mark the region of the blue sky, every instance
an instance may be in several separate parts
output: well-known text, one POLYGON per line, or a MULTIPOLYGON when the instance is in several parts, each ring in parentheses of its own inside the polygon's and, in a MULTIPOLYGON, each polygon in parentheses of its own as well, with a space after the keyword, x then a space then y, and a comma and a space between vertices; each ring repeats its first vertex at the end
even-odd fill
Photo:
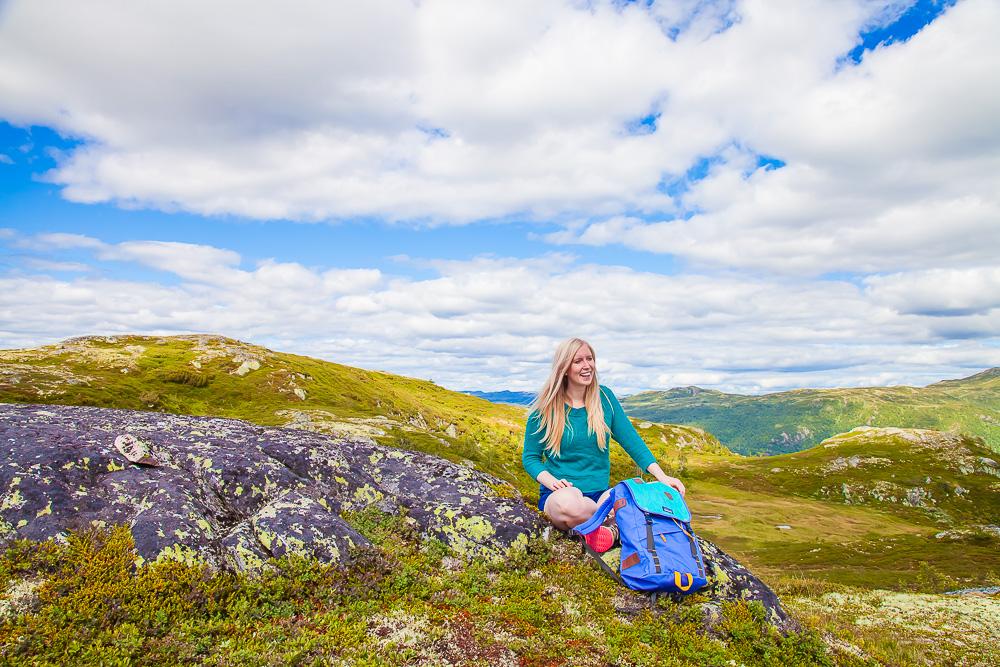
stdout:
POLYGON ((377 3, 345 10, 310 2, 295 16, 252 3, 201 10, 194 2, 138 8, 122 1, 86 11, 72 2, 7 2, 0 18, 0 347, 32 346, 80 334, 217 332, 289 351, 436 380, 450 388, 535 389, 558 340, 577 334, 594 341, 604 378, 621 393, 687 384, 754 393, 798 387, 932 382, 1000 365, 1000 250, 998 49, 993 43, 1000 12, 989 0, 894 2, 803 2, 783 7, 740 2, 600 3, 377 3))

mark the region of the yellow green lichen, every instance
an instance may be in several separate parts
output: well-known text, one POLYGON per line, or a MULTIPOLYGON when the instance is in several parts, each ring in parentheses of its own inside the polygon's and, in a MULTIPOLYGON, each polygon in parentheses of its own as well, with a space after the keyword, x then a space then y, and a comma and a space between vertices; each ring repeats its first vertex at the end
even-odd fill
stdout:
POLYGON ((107 465, 107 472, 114 472, 118 471, 125 470, 125 465, 118 465, 113 461, 109 461, 107 465))
POLYGON ((492 524, 482 516, 474 516, 470 517, 461 517, 455 521, 455 528, 460 534, 465 535, 477 541, 483 541, 495 535, 496 531, 492 524))
POLYGON ((353 498, 356 503, 370 504, 380 501, 385 496, 380 491, 368 484, 366 484, 356 489, 353 498))
POLYGON ((192 547, 176 543, 168 547, 163 548, 156 557, 156 562, 169 561, 176 561, 187 565, 192 566, 200 562, 198 552, 192 547))
POLYGON ((24 504, 25 500, 17 488, 13 492, 5 496, 0 504, 0 510, 7 510, 21 507, 24 504))
POLYGON ((36 518, 52 514, 52 502, 53 501, 49 500, 48 504, 42 509, 36 512, 36 518))
POLYGON ((261 529, 257 531, 257 536, 262 545, 269 550, 270 550, 274 542, 277 538, 277 534, 261 529))

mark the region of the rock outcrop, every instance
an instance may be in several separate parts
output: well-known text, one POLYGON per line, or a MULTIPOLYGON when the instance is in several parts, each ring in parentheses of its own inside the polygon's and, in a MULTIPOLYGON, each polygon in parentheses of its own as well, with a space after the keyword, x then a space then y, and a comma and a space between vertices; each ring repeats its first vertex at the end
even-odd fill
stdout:
POLYGON ((129 524, 140 559, 171 558, 188 561, 199 558, 219 567, 253 571, 271 556, 299 553, 330 561, 347 560, 350 547, 368 543, 342 516, 374 505, 386 513, 405 511, 424 535, 439 538, 460 554, 496 557, 541 531, 539 516, 499 479, 425 454, 382 447, 366 439, 335 438, 297 430, 263 427, 237 420, 180 416, 99 408, 0 404, 0 545, 14 538, 57 539, 69 530, 90 525, 129 524), (131 464, 115 447, 115 440, 127 434, 148 446, 156 465, 131 464))
MULTIPOLYGON (((369 544, 350 524, 351 514, 373 506, 388 514, 405 513, 423 536, 439 538, 461 556, 500 557, 533 537, 552 533, 536 511, 527 505, 510 485, 487 474, 428 455, 379 446, 366 437, 335 437, 301 430, 265 427, 237 420, 86 407, 0 404, 0 547, 17 538, 61 539, 71 530, 96 525, 129 525, 140 562, 167 559, 206 562, 218 568, 256 571, 271 557, 297 553, 339 563, 349 559, 351 547, 369 544)), ((707 628, 718 615, 718 603, 733 600, 759 601, 776 627, 787 631, 794 627, 773 592, 742 565, 709 542, 700 541, 713 586, 701 596, 707 628)), ((645 604, 643 595, 622 589, 623 613, 645 604)))

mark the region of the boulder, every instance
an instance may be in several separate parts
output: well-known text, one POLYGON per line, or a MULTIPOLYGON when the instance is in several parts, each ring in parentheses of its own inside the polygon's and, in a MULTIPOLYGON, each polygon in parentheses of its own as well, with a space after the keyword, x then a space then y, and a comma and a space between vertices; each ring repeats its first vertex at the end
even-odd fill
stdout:
POLYGON ((64 537, 68 530, 94 525, 130 525, 140 561, 168 558, 186 561, 203 560, 216 567, 244 570, 258 569, 268 557, 300 552, 327 561, 346 561, 351 547, 368 544, 344 517, 373 505, 390 514, 405 511, 424 536, 440 538, 462 556, 500 557, 514 544, 523 544, 542 531, 541 519, 500 479, 429 455, 379 446, 368 439, 336 438, 299 430, 264 427, 237 420, 83 407, 0 404, 0 546, 18 537, 39 540, 64 537), (118 449, 125 443, 141 443, 143 459, 134 464, 118 449))

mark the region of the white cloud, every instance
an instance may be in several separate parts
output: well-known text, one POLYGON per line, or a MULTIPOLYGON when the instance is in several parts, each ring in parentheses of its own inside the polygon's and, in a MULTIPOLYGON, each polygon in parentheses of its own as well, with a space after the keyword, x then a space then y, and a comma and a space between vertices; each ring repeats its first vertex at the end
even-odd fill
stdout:
MULTIPOLYGON (((1000 50, 993 36, 1000 23, 1000 8, 994 3, 971 0, 959 4, 904 44, 894 44, 867 54, 860 66, 844 68, 832 75, 794 71, 795 64, 778 60, 775 71, 753 58, 743 40, 748 33, 732 30, 715 39, 722 60, 744 56, 753 65, 748 88, 769 93, 752 101, 749 89, 739 94, 740 84, 728 81, 722 87, 689 86, 691 109, 703 104, 704 113, 721 112, 745 146, 780 157, 788 166, 775 170, 753 170, 755 155, 733 148, 722 152, 723 161, 684 196, 685 207, 698 212, 689 219, 646 222, 636 218, 614 218, 550 236, 551 242, 602 245, 617 242, 636 248, 681 255, 707 264, 815 274, 838 270, 867 272, 991 262, 1000 252, 1000 135, 1000 50), (730 95, 729 104, 707 102, 715 95, 730 95), (766 85, 765 78, 775 78, 775 86, 766 85)), ((807 58, 801 67, 819 64, 807 58)))
POLYGON ((0 308, 7 322, 0 333, 0 346, 34 345, 84 333, 143 333, 218 332, 289 351, 359 366, 434 379, 447 387, 535 389, 544 377, 557 341, 574 334, 590 340, 597 350, 602 379, 621 393, 673 385, 700 384, 725 390, 761 391, 793 387, 869 384, 877 377, 893 383, 920 383, 965 375, 1000 363, 995 331, 1000 330, 1000 308, 942 317, 910 306, 911 290, 922 294, 921 282, 951 284, 962 305, 994 274, 889 276, 860 286, 848 282, 734 275, 667 275, 583 263, 561 254, 524 259, 481 257, 466 261, 427 261, 435 275, 421 279, 386 275, 375 269, 312 268, 267 260, 245 270, 237 253, 215 247, 138 241, 119 244, 63 236, 44 235, 10 241, 84 246, 95 271, 72 279, 47 275, 37 266, 0 277, 0 308), (124 261, 175 273, 180 283, 164 284, 110 278, 116 264, 124 261))
POLYGON ((934 315, 982 315, 1000 307, 1000 268, 995 267, 946 270, 939 269, 883 276, 873 276, 864 280, 874 301, 885 304, 902 313, 934 315))
POLYGON ((91 267, 86 264, 78 262, 67 262, 53 261, 37 258, 25 258, 25 263, 33 269, 45 272, 68 272, 85 273, 91 271, 91 267))
POLYGON ((865 26, 898 16, 908 2, 841 1, 636 3, 623 7, 555 1, 299 3, 294 8, 260 3, 105 3, 96 7, 64 0, 9 2, 0 18, 0 116, 19 124, 45 123, 84 140, 50 175, 70 199, 255 217, 312 220, 358 216, 459 223, 485 218, 592 219, 597 223, 551 237, 551 241, 625 245, 679 255, 705 264, 822 274, 830 270, 889 271, 926 265, 953 266, 1000 251, 997 225, 1000 164, 1000 47, 993 37, 1000 26, 1000 8, 990 0, 962 1, 908 41, 869 51, 860 65, 836 66, 865 26), (662 180, 681 177, 698 159, 721 152, 728 159, 678 202, 657 189, 662 180), (788 166, 743 178, 749 151, 777 156, 788 166), (649 113, 659 114, 654 133, 631 135, 623 128, 649 113), (699 213, 687 221, 659 222, 691 208, 699 213))
POLYGON ((12 158, 6 154, 0 153, 0 164, 15 164, 12 158))
POLYGON ((81 234, 65 233, 44 233, 29 237, 19 238, 15 229, 11 235, 15 240, 15 247, 41 251, 73 249, 98 249, 107 246, 98 239, 81 234))

